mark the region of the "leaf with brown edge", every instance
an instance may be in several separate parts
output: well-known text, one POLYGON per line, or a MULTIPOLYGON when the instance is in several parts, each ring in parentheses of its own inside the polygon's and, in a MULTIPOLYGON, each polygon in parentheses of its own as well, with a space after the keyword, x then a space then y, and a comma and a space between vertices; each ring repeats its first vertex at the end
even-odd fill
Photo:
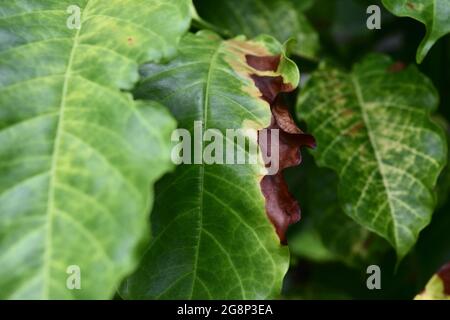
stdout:
MULTIPOLYGON (((286 233, 288 226, 300 220, 300 208, 298 203, 290 192, 283 176, 283 170, 286 168, 299 165, 301 161, 300 149, 302 146, 315 147, 315 141, 313 137, 302 132, 297 126, 283 101, 281 93, 291 92, 294 88, 291 85, 283 83, 283 78, 280 76, 263 76, 252 74, 251 77, 260 91, 263 99, 267 101, 270 105, 272 114, 271 125, 265 129, 272 130, 279 130, 279 171, 274 175, 268 175, 264 176, 261 182, 261 189, 266 200, 265 208, 270 220, 274 224, 281 243, 286 244, 286 233)), ((246 55, 247 64, 259 71, 276 71, 280 63, 280 56, 262 56, 246 55)), ((269 154, 271 147, 271 141, 270 136, 266 139, 257 139, 263 155, 269 154)))
POLYGON ((415 300, 450 300, 450 261, 440 269, 430 280, 427 284, 424 291, 419 294, 415 297, 415 300))
MULTIPOLYGON (((152 214, 152 222, 154 238, 142 260, 140 268, 124 285, 122 293, 125 298, 190 299, 260 299, 278 297, 283 279, 289 264, 288 248, 281 244, 287 224, 296 220, 299 213, 298 206, 287 190, 282 177, 264 178, 267 170, 262 163, 257 165, 249 164, 183 164, 177 167, 175 173, 167 177, 157 186, 155 208, 152 214), (274 193, 266 199, 261 187, 273 188, 274 193)), ((299 74, 296 65, 285 56, 282 45, 271 37, 263 36, 250 40, 240 37, 225 41, 210 31, 187 35, 180 44, 178 58, 166 65, 148 64, 142 68, 143 79, 136 92, 137 97, 164 101, 176 118, 180 128, 185 128, 192 134, 194 121, 201 120, 205 129, 216 129, 223 133, 228 129, 254 128, 255 135, 247 142, 257 146, 258 138, 257 131, 276 125, 271 110, 276 110, 277 117, 284 127, 289 128, 285 112, 277 103, 280 92, 293 91, 298 86, 299 74)), ((298 162, 301 157, 290 152, 282 152, 288 166, 298 162)), ((283 145, 287 147, 294 136, 302 137, 301 133, 289 134, 283 132, 283 136, 289 137, 283 145)))
POLYGON ((354 221, 344 213, 340 205, 337 191, 339 178, 332 170, 318 167, 314 162, 311 155, 307 152, 304 156, 304 163, 301 170, 293 169, 286 174, 286 179, 289 187, 302 204, 302 211, 305 218, 300 225, 289 233, 288 240, 290 251, 297 256, 317 262, 334 261, 339 261, 352 268, 364 269, 369 265, 378 263, 390 248, 387 242, 354 221))
MULTIPOLYGON (((266 200, 266 211, 271 221, 276 228, 278 236, 283 244, 287 244, 286 237, 286 233, 288 226, 300 220, 300 208, 297 202, 293 196, 289 191, 283 175, 283 170, 289 167, 298 166, 301 162, 300 148, 304 146, 314 148, 316 143, 312 136, 304 133, 297 127, 285 105, 281 104, 277 98, 271 108, 272 112, 272 118, 271 125, 266 129, 273 130, 279 130, 279 171, 274 175, 265 175, 261 182, 261 188, 266 200)), ((259 145, 263 151, 263 155, 267 154, 271 148, 271 140, 267 138, 267 144, 263 139, 259 139, 259 145)))

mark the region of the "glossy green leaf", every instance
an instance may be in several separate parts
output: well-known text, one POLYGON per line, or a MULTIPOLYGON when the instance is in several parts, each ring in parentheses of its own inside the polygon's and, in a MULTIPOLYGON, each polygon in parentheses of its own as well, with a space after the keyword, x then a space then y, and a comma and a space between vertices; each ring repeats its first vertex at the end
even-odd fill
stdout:
POLYGON ((395 15, 403 17, 410 17, 423 23, 426 27, 426 34, 419 46, 416 57, 417 62, 421 63, 435 42, 442 37, 450 32, 450 0, 383 0, 384 6, 395 15))
POLYGON ((437 108, 438 98, 432 83, 412 65, 403 71, 387 57, 380 55, 372 55, 355 65, 351 73, 323 66, 313 76, 299 97, 298 116, 306 120, 310 130, 318 141, 318 149, 313 153, 320 166, 330 167, 338 173, 339 181, 339 198, 345 213, 370 230, 387 239, 396 250, 399 258, 403 257, 416 242, 419 232, 429 223, 435 204, 435 196, 433 190, 438 176, 445 164, 447 148, 444 135, 438 126, 429 119, 429 113, 437 108))
MULTIPOLYGON (((261 169, 258 165, 242 164, 184 164, 177 167, 176 172, 162 180, 157 189, 157 196, 152 217, 154 239, 149 246, 138 271, 125 283, 122 293, 125 298, 190 299, 259 299, 276 297, 280 293, 282 281, 288 267, 289 257, 287 247, 282 247, 275 231, 265 212, 265 200, 260 188, 261 169)), ((216 129, 225 134, 227 129, 251 128, 256 129, 266 128, 270 122, 271 114, 269 105, 262 97, 249 74, 262 74, 247 64, 246 55, 270 56, 283 54, 281 45, 273 38, 264 36, 248 41, 241 37, 225 41, 211 32, 202 32, 196 35, 187 35, 180 45, 180 57, 166 65, 148 64, 142 70, 144 77, 136 96, 158 100, 168 106, 177 119, 180 127, 189 130, 193 136, 194 121, 202 121, 203 129, 216 129)), ((286 84, 297 86, 299 75, 294 63, 282 56, 278 72, 266 71, 262 73, 268 76, 282 76, 286 84)), ((256 143, 255 137, 250 143, 256 143)))
POLYGON ((123 91, 131 89, 138 78, 138 63, 159 60, 173 54, 178 40, 189 26, 189 1, 137 0, 10 0, 1 2, 0 12, 0 298, 17 299, 33 299, 110 298, 125 275, 133 271, 137 263, 137 245, 149 236, 147 217, 153 197, 149 186, 172 166, 170 159, 170 134, 175 126, 174 120, 162 106, 153 102, 134 101, 131 94, 123 91), (67 283, 71 266, 79 266, 81 288, 71 290, 67 283), (72 20, 77 11, 78 5, 81 25, 72 20))
POLYGON ((249 37, 253 37, 263 34, 269 34, 277 38, 279 41, 284 42, 291 38, 295 39, 297 43, 292 49, 292 53, 308 58, 316 59, 319 47, 319 39, 318 35, 302 11, 311 5, 312 1, 294 0, 219 0, 215 1, 205 0, 194 0, 197 10, 200 16, 207 21, 222 29, 225 33, 233 35, 239 35, 243 34, 249 37))

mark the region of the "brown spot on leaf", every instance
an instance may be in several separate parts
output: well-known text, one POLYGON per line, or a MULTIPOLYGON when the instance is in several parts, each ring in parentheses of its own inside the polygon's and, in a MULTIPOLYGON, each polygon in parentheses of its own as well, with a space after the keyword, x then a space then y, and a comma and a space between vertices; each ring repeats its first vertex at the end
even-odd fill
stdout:
POLYGON ((355 112, 351 109, 346 108, 348 109, 344 109, 342 113, 343 116, 352 116, 354 113, 355 112))
POLYGON ((437 274, 443 282, 444 286, 444 292, 445 294, 450 296, 450 263, 448 263, 439 270, 437 274))
MULTIPOLYGON (((292 85, 284 83, 282 76, 270 76, 253 73, 249 75, 261 93, 261 98, 269 103, 272 113, 271 125, 267 129, 279 129, 279 170, 276 174, 264 176, 260 183, 261 189, 266 201, 265 208, 269 219, 275 227, 278 236, 282 244, 286 244, 286 232, 289 225, 299 221, 301 215, 300 208, 298 203, 289 191, 283 175, 283 169, 301 164, 301 159, 300 148, 304 146, 315 147, 315 141, 312 136, 304 133, 297 127, 287 107, 283 102, 281 95, 283 93, 290 92, 295 89, 292 85)), ((281 56, 267 56, 246 55, 246 62, 254 69, 260 71, 270 71, 275 72, 278 68, 281 56)), ((258 140, 263 155, 267 154, 271 148, 270 133, 266 142, 263 138, 258 140)))
POLYGON ((389 72, 394 72, 392 73, 399 72, 405 69, 405 67, 406 67, 404 63, 399 61, 400 62, 396 62, 389 66, 388 71, 389 72))
POLYGON ((368 233, 367 237, 365 239, 362 244, 362 248, 366 251, 370 250, 370 249, 376 241, 377 237, 372 233, 368 233))
POLYGON ((364 123, 362 122, 358 122, 349 129, 347 133, 350 136, 356 136, 364 127, 364 123))
POLYGON ((413 3, 409 2, 406 3, 406 4, 410 9, 415 10, 415 5, 413 3))
POLYGON ((131 37, 130 37, 127 39, 128 45, 133 45, 134 41, 135 40, 131 37))

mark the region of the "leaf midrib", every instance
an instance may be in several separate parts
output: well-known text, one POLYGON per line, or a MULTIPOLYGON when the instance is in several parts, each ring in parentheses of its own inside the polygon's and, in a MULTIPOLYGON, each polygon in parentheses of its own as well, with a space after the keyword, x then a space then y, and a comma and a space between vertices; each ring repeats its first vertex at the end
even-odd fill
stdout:
MULTIPOLYGON (((204 163, 203 160, 199 168, 199 193, 200 191, 199 200, 199 204, 198 239, 194 259, 194 264, 192 274, 192 284, 190 298, 191 300, 194 294, 195 283, 197 276, 198 263, 200 247, 203 229, 203 219, 204 197, 204 180, 205 172, 204 163)), ((210 93, 210 87, 214 65, 220 52, 222 46, 222 42, 218 44, 218 45, 213 54, 209 65, 208 72, 205 84, 205 91, 203 101, 202 111, 203 117, 203 130, 207 129, 208 114, 210 93)), ((202 139, 202 150, 204 147, 204 142, 202 139)))
POLYGON ((378 152, 375 140, 372 134, 372 129, 370 123, 369 118, 365 110, 365 105, 366 105, 359 82, 358 78, 355 74, 351 74, 351 81, 353 85, 358 103, 360 107, 362 117, 366 127, 369 140, 372 149, 376 160, 378 169, 382 180, 389 207, 389 211, 393 224, 395 246, 398 246, 397 222, 392 206, 389 190, 389 186, 386 179, 384 171, 384 166, 380 156, 378 152))
MULTIPOLYGON (((203 218, 204 196, 205 191, 204 188, 205 165, 203 162, 199 167, 199 190, 200 194, 199 199, 199 217, 198 228, 199 234, 195 253, 193 270, 192 273, 192 284, 190 298, 191 300, 194 294, 195 282, 197 279, 197 274, 200 245, 202 236, 202 232, 209 234, 203 227, 203 218)), ((203 120, 203 130, 208 129, 208 115, 210 99, 211 82, 215 64, 223 46, 223 42, 220 42, 211 57, 209 65, 207 77, 205 83, 205 89, 203 101, 204 101, 202 108, 203 120)), ((227 256, 232 268, 235 272, 240 285, 242 298, 246 300, 246 296, 243 285, 241 281, 241 276, 238 272, 233 262, 229 256, 227 256)), ((199 277, 198 281, 202 281, 199 277)), ((203 145, 204 141, 202 141, 203 145)))
POLYGON ((91 0, 87 0, 85 7, 82 9, 82 13, 80 26, 77 30, 73 39, 73 44, 67 65, 66 71, 64 75, 64 81, 62 91, 60 108, 57 122, 57 126, 50 170, 50 177, 48 189, 46 220, 46 234, 44 260, 44 264, 43 269, 44 273, 43 290, 43 299, 49 299, 50 297, 51 267, 52 251, 52 240, 53 224, 55 207, 54 203, 56 182, 56 170, 58 163, 59 155, 59 151, 61 147, 61 137, 63 133, 64 115, 67 97, 69 89, 69 81, 76 52, 79 44, 79 40, 84 18, 85 18, 91 0))

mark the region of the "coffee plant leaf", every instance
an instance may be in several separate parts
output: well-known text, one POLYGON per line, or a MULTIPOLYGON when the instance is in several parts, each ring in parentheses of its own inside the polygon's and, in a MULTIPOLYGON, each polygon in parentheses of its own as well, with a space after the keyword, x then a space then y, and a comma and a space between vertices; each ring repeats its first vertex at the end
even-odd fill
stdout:
POLYGON ((304 215, 308 215, 308 219, 313 220, 313 224, 325 247, 336 257, 348 266, 357 267, 364 265, 369 265, 376 262, 389 247, 386 241, 357 223, 345 214, 339 202, 337 190, 338 190, 338 179, 335 173, 329 169, 321 168, 310 168, 313 169, 307 173, 311 175, 307 180, 307 186, 311 199, 304 211, 304 215))
MULTIPOLYGON (((280 293, 283 278, 288 268, 289 258, 288 248, 280 243, 285 241, 285 232, 288 225, 299 219, 299 206, 288 192, 281 173, 271 176, 265 175, 265 166, 248 164, 229 164, 222 158, 224 164, 187 163, 179 165, 174 174, 168 176, 158 184, 155 207, 151 216, 154 238, 148 247, 137 272, 124 283, 120 294, 125 298, 146 299, 259 299, 276 297, 280 293)), ((154 99, 168 106, 177 119, 180 129, 186 129, 193 137, 192 145, 200 138, 195 136, 195 122, 200 120, 203 130, 214 129, 226 136, 228 129, 248 129, 261 130, 283 118, 282 125, 293 125, 292 118, 286 118, 277 102, 280 91, 291 91, 298 85, 299 73, 296 65, 284 55, 283 47, 271 36, 261 36, 250 41, 241 36, 230 40, 223 40, 211 31, 187 35, 179 46, 180 56, 167 65, 148 64, 142 68, 143 79, 136 91, 136 97, 154 99), (276 111, 271 116, 271 107, 276 111)), ((280 156, 281 168, 300 163, 299 149, 291 148, 289 161, 285 161, 283 148, 280 156)), ((299 130, 288 139, 307 139, 299 130)), ((256 134, 249 139, 249 144, 256 145, 257 139, 256 134)), ((287 138, 282 128, 279 140, 287 138)), ((225 149, 225 142, 233 138, 222 139, 225 149)), ((202 142, 205 149, 208 143, 202 142)))
POLYGON ((170 159, 170 133, 177 126, 168 111, 156 102, 135 101, 128 92, 138 80, 138 64, 148 61, 158 61, 174 55, 177 43, 190 24, 189 0, 163 0, 114 0, 11 0, 1 2, 0 11, 0 200, 0 299, 104 299, 112 297, 123 278, 134 270, 138 261, 138 248, 142 241, 149 238, 148 215, 153 199, 150 186, 172 166, 170 159))
POLYGON ((419 46, 417 52, 416 59, 418 63, 421 63, 434 44, 442 37, 450 32, 450 0, 383 0, 383 3, 386 8, 396 16, 405 17, 409 17, 421 22, 426 26, 426 34, 419 46))
POLYGON ((420 73, 414 65, 402 70, 404 66, 383 55, 374 54, 368 56, 361 62, 356 64, 351 72, 346 72, 323 65, 312 77, 299 97, 297 112, 299 117, 307 121, 309 129, 317 137, 318 147, 313 153, 318 164, 336 170, 339 179, 338 196, 344 212, 360 224, 388 240, 396 250, 399 261, 409 251, 416 241, 420 231, 429 224, 436 202, 433 190, 440 172, 446 163, 447 149, 445 137, 442 131, 429 117, 430 112, 435 110, 438 104, 438 96, 430 80, 420 73))
POLYGON ((308 151, 304 154, 304 162, 302 166, 289 169, 287 179, 290 189, 302 205, 303 220, 289 232, 288 242, 291 253, 317 262, 330 261, 339 261, 350 267, 359 268, 375 263, 390 249, 388 244, 385 240, 359 224, 345 214, 339 202, 338 195, 338 177, 332 169, 317 167, 308 151))

